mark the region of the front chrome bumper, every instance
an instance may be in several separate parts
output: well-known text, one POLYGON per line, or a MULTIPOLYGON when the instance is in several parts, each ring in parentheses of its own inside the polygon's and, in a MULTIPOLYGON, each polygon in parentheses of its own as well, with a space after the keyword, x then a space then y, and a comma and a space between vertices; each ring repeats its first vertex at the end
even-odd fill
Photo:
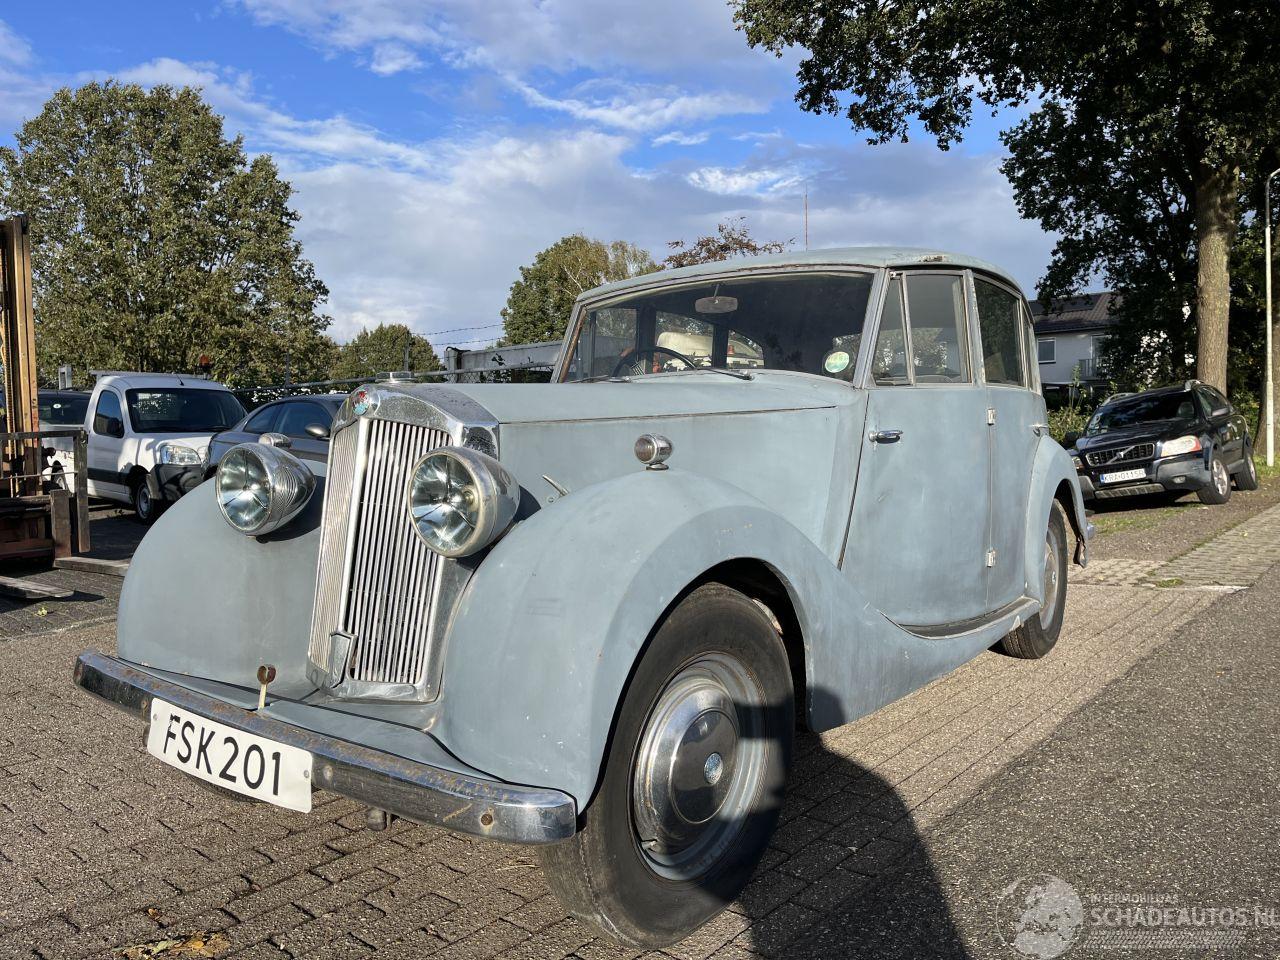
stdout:
POLYGON ((73 672, 76 685, 146 721, 153 697, 216 722, 313 753, 316 785, 411 821, 496 840, 526 844, 555 843, 576 833, 576 803, 567 794, 551 789, 518 786, 463 775, 299 728, 182 687, 99 652, 87 651, 78 658, 73 672))

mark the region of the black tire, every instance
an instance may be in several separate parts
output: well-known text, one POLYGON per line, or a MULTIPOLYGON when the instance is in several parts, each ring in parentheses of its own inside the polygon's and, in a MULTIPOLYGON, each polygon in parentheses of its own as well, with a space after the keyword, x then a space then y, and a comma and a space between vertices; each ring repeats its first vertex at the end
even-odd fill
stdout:
POLYGON ((741 891, 767 847, 781 809, 794 732, 794 698, 787 654, 768 614, 745 595, 716 582, 692 591, 659 626, 636 668, 619 711, 598 792, 583 816, 580 831, 572 839, 539 850, 550 887, 572 915, 615 942, 638 948, 657 948, 677 942, 720 913, 741 891), (679 698, 708 663, 727 670, 730 662, 745 669, 746 692, 723 701, 735 708, 716 712, 694 697, 679 698), (666 844, 663 824, 673 825, 698 839, 666 844), (653 786, 653 771, 674 770, 665 791, 653 786), (640 819, 649 819, 645 830, 658 836, 642 842, 640 819), (665 805, 666 819, 655 815, 655 798, 665 805), (677 744, 670 755, 655 750, 668 742, 677 744), (734 747, 721 758, 721 743, 734 747), (694 822, 679 814, 697 811, 694 822), (740 816, 719 815, 732 807, 740 816), (669 741, 658 734, 674 732, 669 741))
POLYGON ((1046 536, 1045 601, 1040 612, 1006 635, 996 646, 1001 652, 1013 657, 1025 659, 1036 659, 1046 656, 1056 645, 1060 632, 1065 609, 1068 563, 1066 524, 1061 506, 1055 502, 1051 510, 1046 536))
POLYGON ((1237 488, 1243 491, 1253 491, 1259 489, 1259 479, 1251 445, 1247 444, 1244 447, 1244 462, 1235 476, 1237 488))
POLYGON ((134 482, 131 488, 131 502, 136 520, 144 525, 149 525, 155 521, 163 510, 163 503, 159 500, 152 497, 148 489, 145 477, 139 477, 134 482))
POLYGON ((1210 484, 1195 492, 1201 503, 1208 505, 1219 505, 1227 503, 1231 496, 1231 479, 1219 454, 1215 450, 1210 465, 1210 484))

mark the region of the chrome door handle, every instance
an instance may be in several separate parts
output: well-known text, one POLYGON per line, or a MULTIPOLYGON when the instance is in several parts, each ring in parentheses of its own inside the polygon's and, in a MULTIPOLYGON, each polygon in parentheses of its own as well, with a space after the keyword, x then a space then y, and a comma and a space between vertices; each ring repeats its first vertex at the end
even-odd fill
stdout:
POLYGON ((878 443, 896 443, 903 437, 903 430, 892 429, 886 430, 871 431, 870 436, 870 441, 878 443))
POLYGON ((1030 425, 1032 430, 1037 436, 1043 436, 1048 432, 1049 428, 1047 424, 1038 423, 1030 425))

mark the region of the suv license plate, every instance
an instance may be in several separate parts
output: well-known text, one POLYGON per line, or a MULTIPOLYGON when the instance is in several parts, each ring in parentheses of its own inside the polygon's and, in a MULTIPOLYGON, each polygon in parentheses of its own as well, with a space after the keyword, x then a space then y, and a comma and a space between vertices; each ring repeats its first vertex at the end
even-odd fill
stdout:
POLYGON ((1105 473, 1100 476, 1101 482, 1105 484, 1143 479, 1147 476, 1145 469, 1133 469, 1129 470, 1105 473))
POLYGON ((207 719, 155 698, 151 706, 151 720, 147 740, 147 751, 164 762, 192 776, 235 792, 282 807, 303 812, 311 812, 311 786, 312 754, 299 748, 269 740, 207 719))

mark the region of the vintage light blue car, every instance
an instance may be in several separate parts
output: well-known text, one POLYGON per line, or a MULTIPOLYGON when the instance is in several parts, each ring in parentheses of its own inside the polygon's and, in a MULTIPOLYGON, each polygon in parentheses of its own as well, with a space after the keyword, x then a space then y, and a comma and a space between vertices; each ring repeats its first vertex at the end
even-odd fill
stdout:
POLYGON ((655 273, 592 290, 577 302, 553 384, 431 385, 381 382, 352 392, 335 422, 325 480, 281 448, 246 443, 225 454, 217 475, 162 516, 136 553, 120 602, 117 657, 86 652, 75 666, 76 683, 145 719, 149 752, 197 778, 279 805, 309 811, 313 786, 368 803, 372 827, 394 816, 506 841, 539 845, 550 884, 573 913, 620 943, 665 945, 689 933, 738 895, 779 816, 796 718, 818 731, 851 722, 996 645, 1014 657, 1043 657, 1055 644, 1063 618, 1069 543, 1083 565, 1089 531, 1072 461, 1047 432, 1027 306, 1011 278, 990 263, 933 251, 869 248, 789 254, 655 273))

